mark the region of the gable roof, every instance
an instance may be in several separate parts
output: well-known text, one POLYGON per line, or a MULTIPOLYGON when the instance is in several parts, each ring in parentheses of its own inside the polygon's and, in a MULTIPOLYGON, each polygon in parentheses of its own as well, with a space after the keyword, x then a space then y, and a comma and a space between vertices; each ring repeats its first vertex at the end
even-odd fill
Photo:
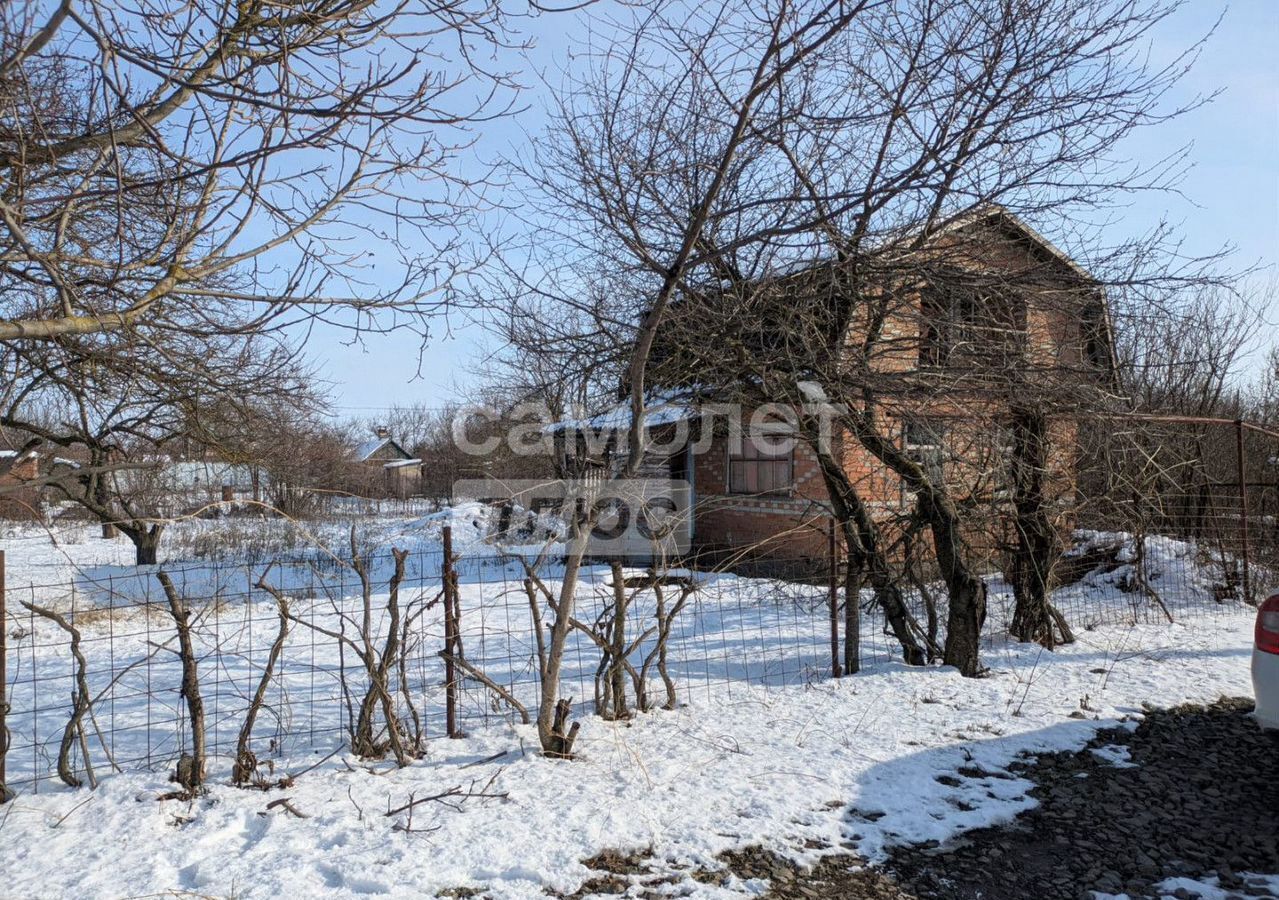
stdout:
POLYGON ((389 437, 376 437, 359 444, 354 451, 354 456, 357 461, 362 462, 368 461, 377 453, 388 446, 393 449, 399 459, 410 459, 411 457, 395 440, 389 437))
POLYGON ((1022 238, 1046 255, 1059 263, 1095 290, 1100 325, 1105 344, 1107 368, 1112 378, 1117 376, 1119 367, 1113 318, 1108 295, 1104 286, 1094 276, 1047 238, 1022 219, 1000 205, 992 204, 987 207, 956 219, 946 225, 938 234, 950 231, 959 231, 983 222, 994 222, 997 226, 1022 238))
MULTIPOLYGON (((1056 292, 1066 289, 1078 299, 1080 314, 1095 324, 1099 341, 1097 360, 1113 379, 1116 368, 1114 329, 1105 286, 1050 240, 1018 216, 998 204, 988 204, 950 218, 926 233, 918 229, 904 232, 869 250, 869 270, 875 278, 892 279, 900 272, 915 273, 924 278, 952 278, 961 272, 977 282, 997 275, 1001 284, 1025 283, 1027 288, 1039 285, 1056 292), (984 257, 980 249, 971 254, 964 248, 971 243, 979 248, 987 243, 998 252, 984 257), (1016 246, 1016 254, 1006 254, 999 248, 1016 246)), ((837 256, 828 256, 773 270, 754 280, 754 285, 772 285, 783 292, 783 300, 751 309, 751 321, 737 337, 742 341, 792 328, 793 316, 808 314, 794 300, 808 290, 825 291, 824 273, 835 271, 841 264, 837 256)), ((693 303, 681 298, 669 308, 676 314, 683 305, 689 308, 689 331, 696 332, 708 315, 715 316, 717 303, 725 303, 725 314, 740 315, 727 278, 718 286, 709 284, 693 303)), ((825 311, 824 333, 833 341, 827 352, 840 352, 833 345, 836 334, 847 336, 855 325, 850 299, 836 294, 825 311)), ((654 384, 668 390, 683 383, 683 374, 677 370, 668 381, 662 381, 662 366, 668 353, 673 360, 679 352, 668 331, 653 350, 654 384)), ((823 322, 809 323, 809 331, 816 332, 823 322)), ((625 377, 619 390, 625 392, 625 377)))
POLYGON ((1063 265, 1080 278, 1090 282, 1096 281, 1095 277, 1047 238, 1022 219, 1000 205, 992 204, 956 217, 929 235, 929 240, 945 235, 961 231, 979 224, 992 223, 1007 232, 1017 234, 1045 254, 1063 265))
MULTIPOLYGON (((1020 217, 996 203, 989 203, 956 215, 945 221, 923 237, 919 248, 911 245, 921 237, 922 229, 908 230, 869 248, 871 253, 890 253, 900 251, 903 256, 910 256, 937 239, 985 224, 993 224, 1007 234, 1019 237, 1085 281, 1096 282, 1096 278, 1059 247, 1020 217)), ((807 274, 822 268, 837 265, 837 256, 832 254, 812 259, 799 259, 768 274, 765 278, 786 279, 807 274)))

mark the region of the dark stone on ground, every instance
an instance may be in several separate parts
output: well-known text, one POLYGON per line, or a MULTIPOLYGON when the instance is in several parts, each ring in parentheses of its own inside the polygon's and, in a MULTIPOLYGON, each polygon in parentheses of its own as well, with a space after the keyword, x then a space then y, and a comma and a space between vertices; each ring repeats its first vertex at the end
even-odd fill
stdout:
POLYGON ((1133 732, 1122 728, 1101 731, 1088 747, 1126 746, 1135 768, 1118 767, 1090 752, 1045 754, 1020 769, 1037 785, 1030 793, 1040 804, 1009 826, 971 831, 941 851, 907 847, 897 851, 887 867, 906 891, 920 898, 1003 900, 1078 898, 1092 890, 1158 898, 1157 884, 1168 877, 1219 878, 1223 890, 1241 891, 1236 872, 1279 873, 1279 736, 1261 731, 1246 714, 1253 708, 1251 700, 1223 700, 1209 707, 1185 706, 1149 713, 1133 732), (992 844, 1002 850, 995 865, 988 856, 992 844))
MULTIPOLYGON (((1040 804, 1006 826, 971 831, 940 847, 936 843, 898 848, 886 866, 870 868, 852 854, 829 854, 811 869, 803 869, 758 846, 732 850, 719 857, 729 872, 741 878, 768 880, 767 900, 1089 900, 1094 890, 1145 899, 1162 896, 1155 886, 1169 877, 1216 878, 1229 897, 1274 897, 1241 873, 1279 873, 1279 733, 1261 731, 1248 716, 1252 701, 1230 698, 1207 707, 1187 705, 1167 710, 1150 709, 1136 729, 1105 729, 1082 751, 1044 754, 1010 768, 1037 784, 1030 792, 1040 804), (1117 767, 1090 750, 1113 745, 1127 747, 1133 767, 1117 767)), ((587 882, 573 897, 604 896, 638 886, 641 898, 665 895, 659 883, 643 878, 648 854, 605 852, 585 862, 590 868, 610 873, 587 882)), ((971 766, 937 779, 942 784, 959 784, 962 779, 1001 777, 971 766)), ((696 882, 725 884, 725 871, 688 872, 696 882)), ((850 826, 871 821, 883 814, 852 812, 850 826)), ((1193 891, 1177 890, 1172 897, 1195 897, 1193 891)))

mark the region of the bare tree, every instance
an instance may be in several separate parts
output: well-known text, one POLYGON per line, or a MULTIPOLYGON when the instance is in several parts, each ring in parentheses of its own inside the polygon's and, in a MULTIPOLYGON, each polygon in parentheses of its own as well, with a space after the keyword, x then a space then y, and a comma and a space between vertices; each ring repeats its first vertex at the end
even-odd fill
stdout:
POLYGON ((1124 406, 1107 428, 1089 430, 1083 435, 1079 482, 1080 518, 1101 529, 1129 534, 1135 561, 1123 584, 1133 595, 1136 610, 1148 602, 1169 618, 1171 613, 1149 575, 1146 554, 1148 537, 1166 535, 1194 543, 1205 560, 1215 560, 1220 569, 1219 599, 1244 596, 1241 523, 1234 517, 1241 507, 1240 462, 1247 478, 1264 481, 1271 454, 1268 441, 1241 439, 1237 420, 1266 417, 1265 404, 1251 402, 1245 388, 1248 349, 1264 323, 1262 296, 1248 290, 1237 296, 1212 288, 1188 291, 1173 305, 1120 305, 1115 318, 1117 355, 1124 406))
MULTIPOLYGON (((613 477, 632 478, 644 461, 648 366, 663 317, 700 258, 721 204, 741 165, 760 111, 789 74, 801 70, 872 4, 826 3, 773 20, 731 68, 736 80, 722 85, 732 110, 719 122, 687 103, 682 91, 705 76, 703 38, 655 14, 655 28, 641 27, 632 40, 619 42, 621 60, 600 60, 601 77, 619 61, 628 74, 642 75, 643 42, 651 36, 671 38, 662 51, 677 59, 686 52, 691 63, 668 91, 653 78, 646 82, 651 91, 614 90, 603 81, 574 99, 586 101, 586 110, 576 110, 567 101, 559 111, 564 140, 554 143, 548 156, 535 162, 556 234, 566 243, 551 252, 570 251, 570 266, 553 261, 548 272, 559 283, 529 287, 523 270, 509 270, 511 309, 524 310, 526 297, 547 298, 584 312, 596 324, 637 323, 619 359, 630 418, 627 443, 613 477), (647 152, 625 142, 667 141, 673 133, 693 140, 705 133, 704 157, 678 163, 678 173, 690 176, 687 185, 634 179, 634 161, 644 159, 647 152), (591 278, 613 270, 612 284, 626 287, 619 310, 596 315, 588 302, 601 296, 581 286, 591 278), (636 204, 680 209, 679 217, 654 221, 655 235, 634 234, 636 204), (619 103, 623 115, 612 115, 605 103, 619 103), (619 225, 627 232, 620 239, 613 227, 619 225)), ((546 651, 538 718, 539 736, 545 753, 563 753, 567 709, 559 694, 560 669, 572 624, 582 562, 587 549, 590 521, 570 516, 564 575, 557 593, 546 651)), ((539 237, 549 249, 556 243, 545 233, 539 237)))
POLYGON ((261 0, 235 4, 149 0, 126 7, 94 0, 9 4, 0 16, 0 247, 0 341, 23 343, 113 330, 146 336, 175 326, 207 334, 255 330, 313 318, 361 328, 426 327, 421 315, 439 309, 453 273, 465 262, 457 230, 480 194, 452 163, 467 142, 466 125, 501 114, 509 105, 514 80, 484 54, 508 48, 508 13, 488 1, 382 5, 358 0, 280 6, 261 0), (376 313, 393 309, 397 319, 381 322, 376 313), (370 276, 373 255, 381 262, 376 280, 370 276))
MULTIPOLYGON (((632 417, 622 475, 636 472, 644 455, 644 415, 650 389, 687 388, 759 402, 804 403, 804 384, 815 384, 839 414, 835 429, 898 479, 928 532, 948 598, 944 660, 970 676, 982 671, 977 645, 986 608, 981 556, 968 539, 962 488, 917 459, 900 438, 904 421, 961 403, 1005 406, 1016 396, 1045 412, 1072 414, 1115 397, 1104 373, 1107 323, 1101 289, 1144 297, 1147 304, 1174 288, 1207 279, 1203 263, 1166 266, 1167 233, 1158 232, 1115 248, 1080 226, 1067 235, 1091 268, 1086 273, 1036 239, 1017 247, 1007 223, 1073 222, 1132 193, 1174 185, 1181 156, 1147 168, 1114 161, 1126 136, 1182 112, 1167 96, 1195 55, 1196 45, 1166 64, 1152 64, 1144 48, 1151 29, 1176 11, 1177 3, 1091 0, 802 4, 781 0, 745 0, 688 16, 645 15, 564 95, 554 133, 525 172, 547 203, 536 223, 543 254, 536 284, 515 272, 515 307, 555 300, 629 350, 618 362, 632 417), (1069 354, 1046 361, 1034 345, 1027 310, 1054 316, 1076 327, 1069 354), (949 348, 943 357, 921 352, 921 345, 949 348), (597 278, 611 287, 602 293, 586 287, 597 278), (670 362, 658 376, 649 363, 670 362)), ((886 544, 860 522, 858 498, 834 466, 827 483, 841 501, 848 555, 881 583, 880 601, 891 607, 894 576, 882 571, 886 544)), ((898 617, 906 655, 920 659, 904 618, 898 617)))
POLYGON ((1265 321, 1260 298, 1253 294, 1240 295, 1219 289, 1190 291, 1176 305, 1127 302, 1115 310, 1116 352, 1123 392, 1134 410, 1147 413, 1234 418, 1240 411, 1234 397, 1249 341, 1265 321))
MULTIPOLYGON (((504 381, 489 371, 484 391, 475 395, 476 406, 455 402, 436 408, 418 405, 393 407, 370 425, 386 427, 407 451, 422 462, 421 492, 434 499, 453 501, 455 484, 460 480, 486 478, 516 479, 541 477, 549 473, 550 460, 543 454, 524 453, 522 448, 513 448, 507 438, 513 426, 528 425, 525 406, 515 404, 503 393, 493 389, 504 381), (480 446, 492 442, 492 451, 481 454, 467 452, 456 438, 459 430, 465 431, 467 441, 480 446)), ((539 415, 535 423, 540 426, 544 420, 539 415)))
POLYGON ((328 509, 327 501, 336 495, 345 495, 355 484, 352 478, 351 442, 347 433, 316 416, 308 415, 277 421, 275 427, 263 434, 264 442, 259 460, 265 482, 264 499, 271 508, 290 518, 308 518, 328 509))
POLYGON ((1269 352, 1264 371, 1255 389, 1250 412, 1255 419, 1272 427, 1279 425, 1279 347, 1274 347, 1269 352))
POLYGON ((177 333, 167 334, 140 356, 132 336, 113 332, 86 338, 70 337, 43 343, 13 356, 15 378, 4 393, 0 423, 79 458, 80 465, 65 467, 48 478, 50 487, 107 525, 123 532, 135 544, 137 564, 156 563, 160 539, 179 498, 165 468, 174 449, 194 444, 213 454, 218 446, 244 447, 225 427, 232 420, 242 432, 246 408, 270 404, 276 411, 309 406, 313 399, 294 349, 271 338, 243 335, 207 338, 177 333))
POLYGON ((613 290, 629 291, 631 286, 603 275, 586 286, 590 301, 572 307, 545 298, 521 297, 518 303, 508 303, 494 325, 500 347, 483 358, 474 368, 482 386, 476 402, 497 408, 540 405, 552 421, 580 416, 616 400, 618 374, 631 350, 615 322, 595 317, 610 312, 606 299, 613 290))
MULTIPOLYGON (((451 303, 453 281, 480 262, 464 235, 486 205, 484 174, 464 173, 456 162, 473 140, 470 128, 509 111, 519 85, 502 60, 522 46, 511 27, 518 16, 492 0, 381 5, 365 0, 307 1, 285 7, 263 0, 229 5, 211 0, 148 0, 125 7, 99 0, 33 0, 0 9, 0 370, 57 380, 62 350, 72 351, 127 379, 130 363, 160 368, 167 349, 184 340, 221 353, 221 342, 276 330, 296 337, 320 322, 362 333, 409 328, 427 340, 431 316, 451 303)), ((0 382, 0 402, 15 421, 33 422, 35 397, 0 382)), ((119 470, 98 457, 78 472, 83 477, 119 470)), ((41 484, 72 484, 67 472, 44 472, 41 484)))

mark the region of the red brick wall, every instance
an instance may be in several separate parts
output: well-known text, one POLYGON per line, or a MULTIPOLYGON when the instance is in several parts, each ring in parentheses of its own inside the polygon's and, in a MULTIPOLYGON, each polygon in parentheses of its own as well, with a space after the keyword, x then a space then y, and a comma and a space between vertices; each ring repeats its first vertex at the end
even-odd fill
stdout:
POLYGON ((717 433, 704 451, 694 456, 694 490, 697 504, 694 529, 694 552, 722 555, 726 553, 746 553, 751 556, 782 559, 825 558, 827 551, 827 493, 814 454, 801 442, 797 442, 793 455, 794 487, 784 495, 742 495, 729 493, 727 482, 728 437, 717 433))
POLYGON ((14 491, 7 489, 25 479, 38 477, 38 461, 36 457, 30 456, 15 465, 0 477, 0 486, 5 487, 6 491, 0 495, 0 518, 19 520, 39 519, 40 514, 38 489, 24 487, 14 491))
MULTIPOLYGON (((780 560, 825 559, 828 553, 829 503, 825 484, 814 454, 805 443, 797 440, 793 456, 794 488, 784 495, 743 495, 730 493, 727 486, 728 436, 717 433, 702 452, 694 454, 694 552, 721 558, 735 554, 780 560)), ((972 500, 966 520, 968 539, 975 553, 988 557, 992 567, 1008 538, 1007 519, 1012 509, 992 493, 991 471, 1001 463, 995 431, 1000 412, 988 406, 930 405, 880 416, 880 427, 896 441, 902 439, 902 416, 910 413, 945 417, 948 460, 944 469, 947 483, 959 499, 972 500)), ((915 502, 898 477, 853 439, 842 440, 844 467, 873 516, 890 531, 915 502)), ((1074 490, 1077 425, 1062 419, 1052 425, 1049 490, 1066 510, 1074 490)), ((1064 514, 1059 523, 1064 535, 1074 523, 1064 514)), ((921 537, 920 552, 927 552, 927 534, 921 537)), ((893 543, 894 534, 885 534, 886 543, 893 543)))

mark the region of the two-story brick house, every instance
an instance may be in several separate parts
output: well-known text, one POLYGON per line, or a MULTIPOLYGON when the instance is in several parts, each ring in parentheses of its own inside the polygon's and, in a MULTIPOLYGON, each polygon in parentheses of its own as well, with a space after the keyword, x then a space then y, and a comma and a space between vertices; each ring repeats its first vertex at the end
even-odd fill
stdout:
MULTIPOLYGON (((969 504, 998 502, 1008 437, 1002 426, 1019 394, 1069 395, 1072 384, 1095 383, 1113 373, 1112 339, 1104 295, 1086 273, 1032 228, 999 208, 952 223, 912 253, 923 263, 901 268, 919 281, 885 309, 874 344, 863 344, 873 304, 848 304, 836 314, 839 346, 863 352, 875 390, 878 427, 969 504)), ((731 360, 719 371, 705 346, 723 346, 725 357, 753 341, 773 343, 773 366, 813 355, 810 335, 794 338, 801 328, 816 332, 810 306, 820 301, 811 285, 831 281, 821 265, 787 275, 774 303, 742 312, 734 307, 675 311, 666 344, 657 349, 652 381, 669 397, 675 384, 689 386, 686 400, 660 405, 646 472, 685 479, 692 484, 691 545, 695 554, 714 558, 825 559, 830 524, 829 494, 816 455, 804 440, 784 440, 795 432, 777 415, 765 415, 749 398, 784 402, 795 395, 743 389, 724 377, 735 372, 731 360)), ((851 436, 836 432, 831 435, 836 455, 864 501, 882 522, 902 517, 914 500, 898 477, 851 436)), ((1048 481, 1061 496, 1073 488, 1076 423, 1064 413, 1052 419, 1048 481)))

